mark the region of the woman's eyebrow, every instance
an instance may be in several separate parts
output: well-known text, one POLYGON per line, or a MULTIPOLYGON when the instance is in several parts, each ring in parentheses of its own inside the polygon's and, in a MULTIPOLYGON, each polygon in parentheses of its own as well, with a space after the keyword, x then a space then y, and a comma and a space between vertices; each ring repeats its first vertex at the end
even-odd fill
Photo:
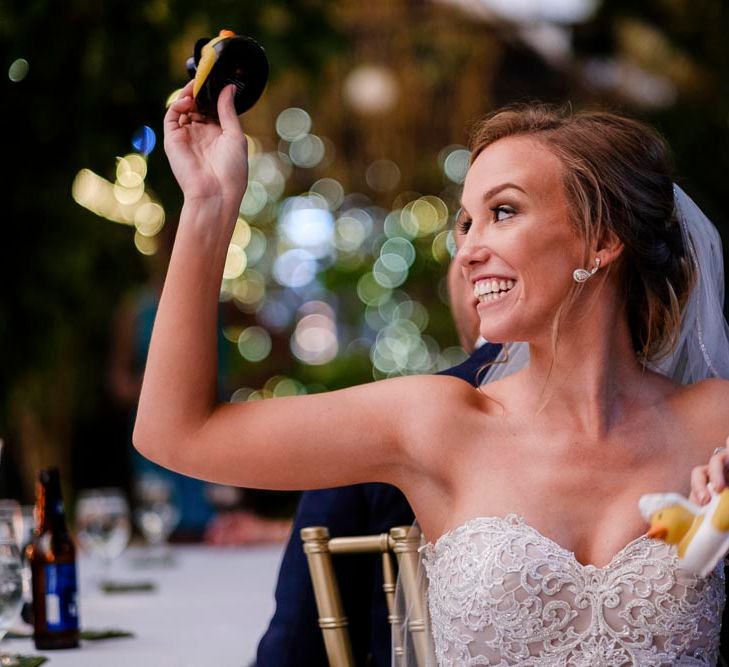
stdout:
MULTIPOLYGON (((520 186, 516 184, 512 183, 505 183, 496 186, 484 193, 482 200, 487 201, 493 197, 500 192, 507 189, 514 189, 519 191, 525 194, 527 194, 525 190, 520 186)), ((460 205, 461 209, 465 212, 467 212, 461 200, 460 205)))
POLYGON ((496 186, 487 191, 483 196, 483 200, 485 201, 490 199, 500 192, 507 189, 514 189, 526 194, 526 192, 523 188, 516 184, 512 183, 505 183, 496 186))

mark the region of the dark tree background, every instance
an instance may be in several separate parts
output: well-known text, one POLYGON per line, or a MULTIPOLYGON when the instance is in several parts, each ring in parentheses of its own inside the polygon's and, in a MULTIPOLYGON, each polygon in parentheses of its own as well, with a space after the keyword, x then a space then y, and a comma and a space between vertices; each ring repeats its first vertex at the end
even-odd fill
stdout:
MULTIPOLYGON (((158 146, 149 156, 147 185, 172 221, 180 200, 161 149, 161 123, 166 97, 186 80, 184 63, 196 39, 228 26, 265 44, 273 75, 264 98, 243 122, 266 150, 282 150, 274 128, 276 116, 290 105, 308 109, 317 132, 331 141, 334 157, 324 166, 292 169, 284 194, 299 194, 321 177, 337 178, 347 194, 362 193, 371 209, 386 213, 418 195, 437 194, 451 207, 457 187, 445 179, 437 156, 447 145, 465 144, 468 126, 478 114, 508 101, 533 99, 621 109, 655 124, 673 146, 680 181, 727 236, 729 153, 728 6, 719 0, 604 1, 587 18, 552 24, 552 41, 534 38, 543 24, 465 10, 455 2, 334 2, 319 0, 288 2, 214 0, 203 4, 176 0, 69 2, 0 2, 0 53, 6 71, 19 57, 29 61, 28 75, 18 81, 1 78, 0 110, 3 123, 0 354, 0 437, 5 438, 0 495, 29 495, 33 470, 50 462, 73 468, 67 478, 78 484, 124 484, 128 449, 128 414, 114 406, 109 393, 107 371, 113 311, 128 292, 147 279, 147 265, 132 243, 133 229, 104 219, 79 206, 70 196, 74 177, 85 167, 113 182, 117 156, 130 152, 133 132, 145 124, 157 131, 158 146), (378 113, 355 108, 344 93, 350 73, 364 63, 388 69, 399 88, 395 103, 378 113), (401 173, 396 190, 369 189, 364 175, 372 161, 393 159, 401 173)), ((374 377, 368 351, 347 348, 325 365, 304 364, 287 349, 290 331, 272 332, 273 352, 260 363, 244 362, 231 344, 231 383, 259 389, 273 376, 291 377, 314 390, 366 381, 374 377)), ((456 344, 446 305, 436 289, 447 261, 430 253, 434 235, 413 240, 417 255, 403 289, 430 314, 424 333, 442 350, 456 344)), ((358 280, 370 269, 377 250, 364 262, 321 266, 319 282, 336 297, 338 323, 345 331, 364 328, 364 305, 354 297, 358 280)), ((272 201, 265 216, 253 221, 271 241, 276 235, 278 203, 272 201)), ((257 311, 230 309, 234 329, 257 323, 257 311)), ((263 276, 270 283, 270 264, 264 265, 263 276)))

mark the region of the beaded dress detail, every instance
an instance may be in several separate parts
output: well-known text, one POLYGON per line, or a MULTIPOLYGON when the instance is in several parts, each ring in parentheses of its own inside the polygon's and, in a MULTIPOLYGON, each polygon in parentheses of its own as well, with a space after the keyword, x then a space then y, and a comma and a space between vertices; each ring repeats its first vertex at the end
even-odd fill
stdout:
POLYGON ((512 514, 505 517, 478 517, 443 535, 435 544, 424 547, 424 564, 429 582, 428 599, 437 664, 441 667, 481 665, 552 667, 563 666, 622 666, 715 665, 718 658, 720 626, 725 599, 723 562, 703 581, 680 567, 671 547, 662 542, 642 536, 622 548, 605 567, 580 564, 572 554, 530 526, 521 518, 512 514))

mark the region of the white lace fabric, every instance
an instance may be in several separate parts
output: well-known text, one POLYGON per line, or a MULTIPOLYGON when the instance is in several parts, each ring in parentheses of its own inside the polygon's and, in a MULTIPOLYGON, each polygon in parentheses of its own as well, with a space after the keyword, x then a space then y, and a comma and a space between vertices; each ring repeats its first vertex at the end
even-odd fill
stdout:
POLYGON ((443 535, 435 544, 424 547, 424 563, 429 582, 428 601, 437 662, 440 667, 471 665, 513 665, 543 667, 571 665, 610 666, 716 665, 718 657, 721 618, 725 600, 723 562, 704 580, 680 568, 672 549, 662 542, 642 536, 622 548, 605 567, 580 564, 572 553, 544 536, 513 513, 505 517, 479 517, 443 535))

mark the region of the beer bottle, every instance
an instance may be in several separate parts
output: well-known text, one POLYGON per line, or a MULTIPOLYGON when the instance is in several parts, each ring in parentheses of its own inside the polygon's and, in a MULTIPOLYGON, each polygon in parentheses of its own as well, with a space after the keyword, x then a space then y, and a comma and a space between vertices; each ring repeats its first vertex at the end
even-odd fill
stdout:
POLYGON ((41 471, 37 480, 36 517, 35 533, 27 551, 32 577, 34 640, 37 649, 45 650, 79 647, 79 622, 77 600, 76 552, 65 519, 58 468, 49 468, 41 471))

